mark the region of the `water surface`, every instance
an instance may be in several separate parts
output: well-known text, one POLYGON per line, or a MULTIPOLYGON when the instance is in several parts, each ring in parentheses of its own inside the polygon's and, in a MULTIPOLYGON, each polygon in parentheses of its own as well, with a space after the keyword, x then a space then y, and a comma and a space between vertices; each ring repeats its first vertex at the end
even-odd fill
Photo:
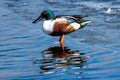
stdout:
POLYGON ((120 54, 119 56, 120 50, 120 1, 118 0, 92 0, 68 0, 64 1, 52 0, 40 0, 36 1, 32 0, 1 0, 0 3, 0 59, 0 79, 3 80, 39 80, 74 80, 119 80, 120 78, 120 54), (56 15, 59 14, 70 14, 68 15, 75 14, 88 15, 87 19, 91 19, 93 21, 88 26, 81 30, 72 33, 65 37, 65 50, 63 51, 57 41, 60 37, 52 37, 45 34, 42 30, 42 21, 37 24, 32 24, 32 21, 39 16, 42 10, 48 9, 48 8, 54 11, 56 15))

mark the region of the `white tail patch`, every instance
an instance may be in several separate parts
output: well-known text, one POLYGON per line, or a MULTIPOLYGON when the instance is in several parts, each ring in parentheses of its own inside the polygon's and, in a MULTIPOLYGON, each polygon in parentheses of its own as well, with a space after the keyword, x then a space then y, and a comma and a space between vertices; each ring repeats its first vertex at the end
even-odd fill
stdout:
POLYGON ((75 22, 70 24, 70 25, 74 27, 75 31, 76 30, 80 28, 80 24, 79 24, 75 22))

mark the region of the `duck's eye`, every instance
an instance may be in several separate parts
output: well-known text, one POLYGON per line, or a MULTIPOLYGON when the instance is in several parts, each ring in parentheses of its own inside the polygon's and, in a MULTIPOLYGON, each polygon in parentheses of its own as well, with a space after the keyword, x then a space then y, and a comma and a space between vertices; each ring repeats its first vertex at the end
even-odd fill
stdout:
POLYGON ((48 14, 46 13, 48 12, 44 12, 44 15, 48 14))

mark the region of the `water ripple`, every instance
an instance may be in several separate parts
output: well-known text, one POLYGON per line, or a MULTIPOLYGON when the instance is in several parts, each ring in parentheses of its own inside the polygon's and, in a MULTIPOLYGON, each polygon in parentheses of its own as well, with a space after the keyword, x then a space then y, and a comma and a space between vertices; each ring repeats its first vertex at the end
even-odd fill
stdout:
POLYGON ((77 79, 84 80, 120 80, 120 64, 119 66, 120 57, 119 52, 120 54, 120 41, 119 43, 120 37, 120 33, 119 29, 120 21, 119 16, 120 18, 120 7, 119 5, 120 1, 116 0, 109 0, 111 1, 106 0, 102 1, 94 0, 92 1, 88 0, 84 1, 76 0, 68 0, 64 1, 56 0, 19 0, 1 0, 0 7, 0 12, 1 10, 0 17, 0 60, 0 79, 5 80, 11 79, 12 80, 19 80, 17 79, 23 80, 27 79, 27 80, 31 79, 52 80, 79 80, 77 79), (57 14, 70 14, 68 15, 75 14, 88 15, 88 19, 92 20, 92 23, 88 25, 83 29, 75 32, 65 37, 65 50, 63 51, 59 45, 54 41, 58 41, 58 37, 54 38, 48 36, 43 33, 41 28, 42 24, 41 22, 33 25, 32 22, 39 14, 43 10, 48 9, 48 8, 53 10, 57 14))
POLYGON ((66 48, 66 46, 64 51, 62 51, 62 48, 57 46, 55 47, 51 47, 47 49, 42 52, 43 58, 41 59, 35 59, 34 63, 35 65, 37 64, 41 64, 39 65, 41 70, 40 69, 40 73, 49 74, 54 73, 58 72, 57 73, 62 71, 63 72, 70 69, 69 68, 69 66, 68 68, 64 68, 64 66, 70 65, 68 66, 72 65, 79 65, 87 61, 88 59, 89 61, 89 56, 84 56, 84 53, 80 53, 76 50, 72 50, 68 48, 66 48), (53 72, 53 69, 56 71, 53 72), (62 69, 61 71, 58 70, 62 69), (51 71, 52 68, 52 73, 51 71), (57 70, 55 70, 56 68, 57 70), (63 69, 62 68, 63 66, 63 69))
MULTIPOLYGON (((73 75, 77 77, 75 78, 88 79, 97 79, 103 77, 108 76, 108 78, 110 78, 112 74, 111 73, 116 73, 120 72, 115 70, 118 69, 119 69, 120 66, 117 64, 115 63, 118 63, 119 59, 114 59, 116 58, 115 55, 119 54, 115 52, 115 53, 110 49, 106 50, 107 48, 105 49, 104 47, 102 51, 101 52, 100 46, 98 49, 99 51, 96 52, 97 49, 93 51, 91 52, 87 51, 86 53, 78 51, 79 50, 72 50, 66 47, 65 46, 65 51, 63 51, 62 52, 61 47, 55 46, 56 47, 51 47, 47 49, 42 51, 42 58, 35 59, 34 61, 34 65, 40 67, 37 70, 41 75, 46 74, 44 75, 53 74, 57 74, 66 73, 66 75, 69 74, 75 74, 73 75), (112 64, 116 64, 114 66, 110 65, 112 64), (89 53, 89 55, 86 54, 89 53)), ((114 77, 118 78, 118 75, 114 75, 114 77)))

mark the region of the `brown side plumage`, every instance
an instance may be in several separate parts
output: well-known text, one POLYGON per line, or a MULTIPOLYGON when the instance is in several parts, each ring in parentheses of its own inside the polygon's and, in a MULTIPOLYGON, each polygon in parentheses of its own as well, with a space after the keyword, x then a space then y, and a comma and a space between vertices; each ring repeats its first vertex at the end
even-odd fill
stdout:
POLYGON ((53 36, 60 36, 64 34, 67 34, 76 30, 74 28, 71 24, 70 26, 66 21, 60 21, 62 22, 57 22, 54 24, 53 31, 51 34, 53 36))

